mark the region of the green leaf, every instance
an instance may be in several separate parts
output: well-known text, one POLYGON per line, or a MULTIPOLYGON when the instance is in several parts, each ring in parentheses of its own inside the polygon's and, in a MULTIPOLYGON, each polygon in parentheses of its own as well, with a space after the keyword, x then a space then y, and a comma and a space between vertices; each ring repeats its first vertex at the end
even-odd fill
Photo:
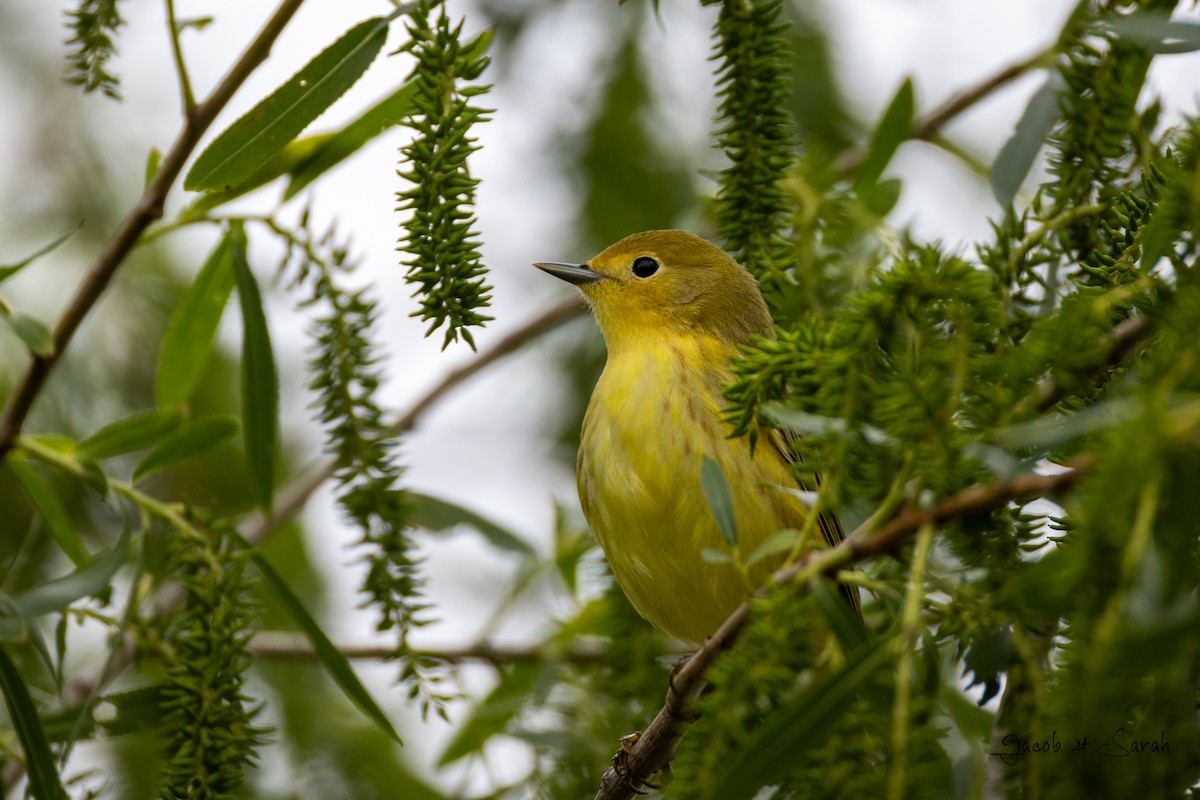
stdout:
POLYGON ((292 178, 283 196, 284 200, 292 198, 323 174, 357 151, 367 143, 388 129, 398 124, 410 111, 415 85, 415 81, 409 81, 341 130, 320 140, 316 149, 291 172, 292 178))
POLYGON ((391 18, 377 17, 360 23, 312 60, 299 72, 227 129, 200 155, 184 181, 184 188, 190 190, 222 190, 236 185, 248 177, 298 135, 361 77, 385 43, 391 18))
POLYGON ((209 256, 189 290, 184 294, 168 322, 159 355, 155 386, 157 399, 160 405, 171 405, 187 400, 191 395, 203 371, 212 348, 219 322, 235 281, 233 262, 227 235, 220 242, 209 256))
POLYGON ((25 765, 31 794, 38 800, 66 800, 67 795, 60 781, 55 762, 35 706, 16 666, 10 658, 5 647, 0 644, 0 688, 3 692, 9 711, 9 716, 25 754, 25 765))
POLYGON ((163 692, 161 685, 153 685, 100 696, 89 710, 81 703, 40 717, 47 738, 52 742, 66 742, 89 738, 99 733, 106 737, 122 735, 148 730, 161 726, 163 719, 163 692))
POLYGON ((255 550, 247 542, 242 543, 249 549, 250 558, 281 605, 313 645, 315 653, 333 679, 342 690, 346 697, 392 739, 401 743, 400 738, 385 714, 359 680, 345 657, 330 640, 299 599, 261 553, 255 550))
POLYGON ((166 438, 138 464, 133 474, 134 482, 138 481, 207 452, 235 435, 239 429, 237 419, 228 415, 215 414, 204 416, 183 424, 180 428, 166 438))
POLYGON ((78 452, 82 456, 100 460, 155 446, 165 437, 178 429, 183 420, 183 414, 176 408, 162 408, 142 412, 106 425, 78 445, 78 452))
POLYGON ((468 509, 448 501, 420 493, 408 492, 406 496, 411 503, 410 521, 413 525, 430 531, 439 532, 462 525, 470 526, 476 530, 495 547, 529 557, 536 557, 536 551, 515 533, 468 509))
POLYGON ((1028 174, 1046 138, 1061 114, 1059 97, 1065 85, 1058 71, 1052 71, 1043 85, 1031 98, 1011 137, 1002 148, 993 165, 990 182, 994 196, 1001 206, 1007 208, 1013 201, 1018 190, 1028 174))
POLYGON ((700 470, 700 482, 711 512, 724 539, 731 548, 737 548, 738 532, 732 497, 723 470, 717 462, 708 456, 704 456, 700 470))
POLYGON ((13 264, 5 265, 0 265, 0 283, 15 275, 36 259, 54 250, 72 236, 82 224, 64 234, 38 250, 26 258, 13 264))
POLYGON ((8 323, 14 332, 34 355, 44 357, 51 356, 55 350, 53 335, 48 325, 40 319, 18 311, 11 314, 5 313, 0 314, 8 323))
MULTIPOLYGON (((870 642, 866 629, 845 597, 833 588, 831 582, 825 579, 818 578, 809 582, 808 587, 842 648, 845 653, 854 653, 867 646, 870 642)), ((855 587, 848 587, 856 591, 855 587)))
POLYGON ((911 136, 913 123, 914 105, 914 93, 911 79, 906 79, 890 103, 874 132, 867 156, 859 170, 855 179, 854 188, 860 194, 865 194, 877 184, 883 172, 901 144, 911 136))
POLYGON ((819 746, 830 727, 856 698, 860 687, 879 669, 888 663, 892 652, 884 641, 851 657, 843 668, 828 679, 809 689, 795 703, 776 712, 750 736, 723 766, 713 790, 708 796, 728 800, 754 797, 762 787, 779 779, 795 762, 795 753, 819 746))
POLYGON ((725 551, 709 547, 703 547, 700 553, 702 559, 708 563, 715 564, 724 564, 733 563, 734 560, 733 555, 725 551))
POLYGON ((162 161, 162 152, 156 147, 152 147, 148 154, 145 170, 144 185, 148 186, 157 174, 162 161))
POLYGON ((321 148, 324 142, 330 138, 332 134, 319 134, 292 141, 258 168, 244 180, 229 188, 206 192, 198 198, 180 214, 181 219, 189 220, 202 219, 205 213, 271 182, 283 175, 293 173, 307 163, 321 148))
POLYGON ((792 550, 800 538, 800 531, 790 528, 776 531, 759 544, 747 559, 745 566, 749 567, 766 558, 792 550))
POLYGON ((545 666, 529 663, 511 665, 501 671, 499 683, 474 710, 471 716, 459 729, 449 743, 436 765, 442 767, 469 755, 480 752, 488 740, 493 736, 504 732, 511 721, 526 705, 544 671, 545 666))
POLYGON ((90 557, 84 544, 58 497, 37 471, 27 462, 22 454, 14 452, 7 459, 8 465, 43 518, 51 534, 60 547, 76 566, 82 566, 89 563, 90 557))
POLYGON ((13 604, 31 618, 61 611, 77 600, 87 597, 101 595, 109 588, 112 578, 128 557, 130 534, 128 528, 112 548, 93 559, 91 563, 65 576, 41 584, 13 598, 13 604))
POLYGON ((1200 25, 1183 21, 1171 21, 1169 14, 1149 12, 1133 15, 1115 14, 1105 19, 1108 24, 1124 41, 1144 47, 1148 52, 1158 54, 1174 54, 1192 52, 1200 49, 1200 25))
POLYGON ((273 491, 279 396, 279 387, 275 361, 259 289, 246 258, 247 243, 243 226, 238 221, 230 227, 230 239, 243 323, 242 386, 242 400, 245 448, 248 470, 259 505, 269 510, 273 491))

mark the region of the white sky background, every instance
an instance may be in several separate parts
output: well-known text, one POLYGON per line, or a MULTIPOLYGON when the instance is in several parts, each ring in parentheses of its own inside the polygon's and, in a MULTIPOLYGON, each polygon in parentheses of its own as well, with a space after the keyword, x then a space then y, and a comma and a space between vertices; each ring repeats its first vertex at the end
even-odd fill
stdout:
MULTIPOLYGON (((597 99, 591 75, 608 54, 604 31, 632 9, 610 1, 573 0, 528 33, 506 80, 481 102, 497 109, 493 121, 476 129, 483 148, 471 166, 482 180, 477 213, 494 293, 493 324, 474 335, 481 350, 572 290, 529 267, 533 260, 582 260, 593 254, 568 249, 577 202, 548 145, 556 132, 582 130, 597 99)), ((574 503, 574 476, 550 453, 561 393, 540 348, 498 365, 453 393, 402 444, 408 486, 466 504, 544 546, 550 542, 553 497, 574 503)), ((865 122, 876 120, 906 75, 914 77, 919 113, 1052 41, 1073 2, 1069 0, 825 0, 817 3, 832 35, 838 75, 852 112, 865 122)), ((395 173, 399 131, 385 135, 319 183, 313 205, 316 230, 335 219, 362 259, 362 273, 386 308, 382 324, 390 381, 382 399, 400 410, 472 353, 461 343, 440 353, 441 332, 426 341, 394 250, 399 231, 393 194, 402 187, 395 173)), ((179 126, 179 101, 166 38, 162 3, 141 0, 121 3, 129 25, 121 32, 115 70, 121 76, 125 103, 56 92, 54 102, 83 102, 108 148, 104 156, 117 180, 110 190, 120 208, 129 208, 141 190, 141 166, 151 146, 167 150, 179 126)), ((905 144, 889 171, 905 181, 894 222, 912 225, 917 236, 963 246, 988 234, 987 218, 998 212, 988 188, 958 162, 925 144, 905 144)), ((662 0, 662 34, 652 26, 642 48, 663 80, 679 147, 704 152, 713 111, 707 37, 715 10, 662 0)), ((464 533, 430 548, 431 590, 443 621, 418 639, 430 645, 464 644, 508 586, 510 568, 480 547, 478 537, 464 533)), ((389 9, 388 3, 309 0, 276 46, 273 57, 238 94, 211 130, 207 142, 356 22, 389 9)), ((55 234, 25 226, 30 218, 16 203, 36 202, 36 186, 17 190, 9 182, 33 143, 24 140, 27 114, 45 112, 46 95, 0 73, 0 99, 11 112, 0 116, 0 197, 11 210, 0 215, 0 264, 24 256, 55 234)), ((275 5, 264 0, 177 0, 178 17, 215 16, 212 27, 184 34, 185 51, 198 97, 204 97, 275 5)), ((372 619, 354 611, 360 577, 344 547, 354 536, 337 522, 329 493, 321 493, 308 505, 311 555, 329 582, 333 638, 356 643, 371 639, 372 619)), ((321 445, 305 409, 303 320, 291 310, 291 300, 276 290, 269 316, 283 372, 284 426, 308 430, 313 455, 321 445)), ((1042 77, 1028 75, 953 123, 947 131, 958 143, 990 162, 1042 77)), ((407 59, 380 57, 357 86, 313 126, 313 131, 336 129, 397 86, 411 67, 407 59)), ((1158 58, 1152 84, 1168 96, 1168 105, 1194 112, 1200 81, 1200 61, 1193 55, 1158 58)), ((0 12, 21 19, 38 50, 63 39, 62 14, 68 4, 30 0, 0 0, 0 12)), ((400 720, 410 733, 403 757, 418 765, 431 765, 447 739, 447 727, 431 723, 428 735, 412 736, 412 723, 400 720)), ((406 714, 390 685, 394 667, 360 665, 360 674, 398 720, 406 714)), ((551 609, 531 607, 521 621, 500 631, 506 641, 531 641, 551 609)), ((496 753, 490 764, 499 780, 518 779, 528 763, 518 746, 496 753)), ((176 245, 198 267, 213 238, 211 231, 178 235, 176 245)), ((481 24, 470 3, 451 0, 451 11, 465 15, 470 33, 481 24)), ((276 252, 251 231, 263 254, 259 278, 266 282, 276 252)), ((51 319, 68 296, 64 293, 32 303, 51 319)), ((237 209, 270 210, 274 189, 237 209)), ((236 347, 238 324, 228 313, 222 341, 236 347)), ((395 49, 403 33, 395 24, 385 52, 395 49)), ((73 276, 82 264, 63 264, 51 269, 73 276)), ((482 770, 469 783, 481 792, 488 785, 482 770)), ((181 190, 172 197, 167 216, 186 200, 181 190)), ((485 690, 488 672, 471 672, 485 690)))

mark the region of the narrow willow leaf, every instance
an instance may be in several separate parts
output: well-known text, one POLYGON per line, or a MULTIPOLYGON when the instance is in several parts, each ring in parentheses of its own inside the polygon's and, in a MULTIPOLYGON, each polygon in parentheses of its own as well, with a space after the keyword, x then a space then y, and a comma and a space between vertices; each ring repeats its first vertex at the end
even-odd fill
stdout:
POLYGON ((176 307, 167 326, 160 350, 155 384, 156 396, 160 405, 172 405, 187 400, 191 395, 208 360, 220 319, 235 281, 233 266, 228 237, 224 237, 210 255, 194 282, 176 307))
POLYGON ((370 141, 388 129, 398 124, 410 111, 415 85, 411 80, 341 130, 320 140, 317 147, 291 171, 292 178, 284 194, 284 200, 292 198, 323 174, 360 149, 370 141))
POLYGON ((247 244, 244 229, 239 222, 230 228, 230 240, 243 323, 242 384, 243 431, 248 470, 258 502, 265 510, 270 508, 274 482, 274 470, 279 394, 278 375, 260 293, 247 260, 247 244))
POLYGON ((250 558, 281 605, 300 629, 310 640, 318 658, 348 699, 392 739, 401 742, 400 738, 385 714, 359 680, 346 658, 329 639, 316 621, 283 579, 263 556, 248 544, 244 543, 250 550, 250 558))
POLYGON ((28 463, 20 453, 11 453, 7 460, 8 465, 41 515, 57 544, 76 566, 83 566, 89 563, 90 558, 82 539, 72 523, 64 507, 55 493, 36 470, 28 463))
POLYGON ((60 780, 53 755, 30 694, 16 666, 10 658, 5 647, 0 646, 0 683, 9 711, 9 716, 25 754, 25 766, 31 793, 36 800, 65 800, 68 796, 60 780))
POLYGON ((1174 54, 1192 52, 1200 49, 1200 25, 1181 20, 1171 21, 1169 14, 1148 12, 1135 15, 1124 15, 1114 14, 1105 21, 1123 40, 1146 48, 1148 52, 1162 54, 1174 54))
POLYGON ((707 547, 703 547, 700 552, 701 558, 705 561, 712 564, 726 564, 731 563, 735 560, 730 553, 715 548, 707 547))
POLYGON ((1002 207, 1009 207, 1028 174, 1046 138, 1061 114, 1059 96, 1065 87, 1060 74, 1053 70, 1043 85, 1031 98, 1011 137, 1003 146, 992 167, 990 182, 994 196, 1002 207))
POLYGON ((273 181, 286 174, 292 174, 309 162, 332 134, 319 134, 291 141, 242 181, 230 188, 205 192, 180 214, 181 219, 190 220, 202 219, 206 213, 273 181))
POLYGON ((122 735, 154 729, 162 725, 164 695, 160 684, 100 696, 89 710, 81 704, 71 706, 41 717, 42 726, 49 741, 57 743, 89 738, 99 733, 106 737, 122 735))
MULTIPOLYGON (((844 595, 834 590, 828 580, 818 578, 809 582, 809 590, 815 598, 844 652, 855 653, 869 644, 869 638, 865 628, 844 595)), ((857 591, 857 587, 849 586, 850 590, 857 591)))
POLYGON ((185 179, 184 188, 190 190, 221 190, 232 187, 244 180, 297 136, 361 77, 385 43, 390 19, 379 17, 366 20, 353 28, 311 61, 299 72, 222 133, 199 157, 185 179))
POLYGON ((891 649, 882 641, 851 658, 839 672, 808 690, 792 705, 777 711, 747 739, 724 765, 709 797, 725 800, 739 800, 753 798, 762 787, 779 779, 795 762, 795 753, 814 748, 822 743, 830 727, 845 711, 854 700, 861 686, 891 659, 891 649))
POLYGON ((162 408, 139 413, 106 425, 78 445, 78 452, 82 456, 100 460, 155 446, 166 436, 177 430, 183 421, 183 416, 178 408, 162 408))
POLYGON ((481 752, 488 740, 495 735, 502 733, 514 718, 528 703, 538 681, 545 669, 544 665, 527 663, 511 665, 501 673, 499 682, 489 695, 480 702, 470 717, 457 731, 438 761, 437 766, 442 767, 469 755, 481 752))
POLYGON ((165 439, 138 464, 133 473, 133 480, 138 481, 209 451, 236 434, 239 426, 236 418, 228 415, 207 415, 186 423, 165 439))
POLYGON ((777 531, 769 536, 751 553, 746 562, 746 566, 749 567, 766 558, 790 551, 800 539, 800 531, 790 528, 777 531))
POLYGON ((855 180, 855 190, 861 193, 867 192, 877 184, 885 169, 902 143, 911 136, 914 110, 914 93, 911 79, 906 79, 890 103, 874 132, 867 156, 859 170, 855 180))
POLYGON ((65 242, 79 229, 80 225, 64 234, 21 261, 7 265, 0 265, 0 283, 15 275, 38 258, 49 253, 65 242))
POLYGON ((495 547, 530 557, 536 556, 536 551, 515 533, 484 517, 466 508, 448 501, 423 494, 410 492, 405 495, 411 503, 410 520, 414 526, 433 531, 444 531, 460 525, 470 526, 476 530, 495 547))
POLYGON ((147 187, 157 174, 162 161, 162 152, 156 147, 152 147, 149 152, 147 158, 144 183, 147 187))
POLYGON ((129 550, 130 533, 127 528, 116 544, 108 550, 94 558, 91 563, 65 576, 45 582, 13 598, 13 605, 30 618, 61 611, 78 600, 92 596, 100 595, 107 590, 114 575, 127 559, 129 550))
POLYGON ((19 311, 11 314, 0 313, 11 328, 32 353, 38 356, 47 357, 53 354, 55 350, 53 335, 48 325, 40 319, 19 311))
POLYGON ((707 500, 711 512, 724 539, 731 548, 737 548, 738 533, 732 497, 723 470, 717 462, 706 455, 701 463, 700 476, 701 486, 707 500))

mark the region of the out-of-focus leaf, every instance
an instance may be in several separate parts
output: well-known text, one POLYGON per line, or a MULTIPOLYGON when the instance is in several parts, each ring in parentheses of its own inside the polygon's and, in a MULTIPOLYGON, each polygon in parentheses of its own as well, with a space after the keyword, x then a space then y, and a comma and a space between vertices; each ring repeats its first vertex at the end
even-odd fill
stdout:
POLYGON ((163 697, 162 686, 152 685, 99 697, 90 712, 81 705, 75 705, 41 717, 42 726, 49 741, 57 743, 89 738, 100 732, 104 737, 123 735, 152 729, 161 726, 163 719, 162 701, 163 697))
POLYGON ((177 305, 168 323, 160 350, 156 378, 156 396, 160 405, 171 405, 187 400, 193 391, 209 357, 219 322, 235 280, 228 236, 225 236, 212 252, 192 285, 177 305))
POLYGON ((385 714, 355 674, 347 659, 329 639, 304 605, 261 553, 246 544, 249 549, 251 559, 280 604, 311 642, 318 658, 348 699, 390 737, 396 741, 402 741, 385 714))
POLYGON ((718 463, 706 455, 702 461, 700 472, 700 482, 710 510, 724 539, 731 548, 737 548, 738 532, 732 497, 724 472, 718 463))
POLYGON ((162 408, 142 412, 106 425, 78 445, 79 455, 100 460, 154 446, 166 436, 178 429, 183 420, 183 414, 176 408, 162 408))
POLYGON ((260 293, 247 259, 247 244, 244 229, 239 222, 230 228, 230 241, 243 324, 242 381, 242 401, 245 447, 248 470, 258 502, 265 510, 270 508, 273 491, 279 397, 279 386, 275 360, 260 293))
POLYGON ((754 797, 762 787, 778 779, 795 761, 795 754, 818 745, 832 724, 852 703, 862 685, 891 659, 891 649, 882 642, 851 657, 843 668, 828 679, 812 687, 793 704, 776 712, 742 744, 736 753, 723 766, 710 797, 731 800, 754 797))
POLYGON ((700 552, 701 558, 705 561, 712 564, 725 564, 732 563, 734 559, 730 553, 711 547, 703 547, 700 552))
POLYGON ((1061 114, 1059 96, 1065 86, 1058 72, 1052 70, 1046 81, 1030 100, 1011 137, 1002 148, 993 165, 990 182, 994 196, 1002 207, 1008 207, 1028 174, 1047 136, 1061 114))
POLYGON ((199 157, 185 179, 184 188, 190 190, 223 190, 242 182, 298 135, 361 77, 385 43, 391 18, 377 17, 358 24, 219 136, 199 157))
POLYGON ((19 311, 11 313, 0 313, 0 317, 4 319, 15 333, 34 355, 45 357, 52 355, 55 349, 53 336, 48 325, 40 319, 19 311))
POLYGON ((109 587, 115 572, 127 561, 130 532, 126 530, 115 545, 106 552, 93 559, 91 563, 65 576, 41 584, 13 598, 13 604, 30 618, 61 611, 79 599, 104 593, 109 587))
POLYGON ((472 754, 480 752, 488 740, 494 735, 502 733, 518 712, 526 706, 544 667, 535 663, 513 664, 501 672, 499 683, 485 699, 481 701, 465 724, 461 726, 446 748, 438 762, 439 768, 472 754))
POLYGON ((0 644, 0 683, 9 711, 9 715, 25 754, 25 765, 31 793, 37 800, 66 800, 67 795, 60 781, 54 758, 30 694, 16 666, 11 660, 5 647, 0 644))
POLYGON ((828 581, 821 579, 815 579, 809 583, 809 589, 815 598, 843 650, 847 653, 853 653, 868 645, 870 641, 865 628, 844 596, 833 589, 828 581))
POLYGON ((156 147, 152 147, 148 153, 145 171, 144 184, 148 186, 157 174, 162 160, 162 152, 156 147))
POLYGON ((86 565, 90 560, 86 547, 58 497, 37 471, 27 462, 22 454, 14 452, 8 456, 7 463, 42 516, 51 534, 60 547, 76 566, 86 565))
POLYGON ((0 265, 0 283, 1 283, 18 273, 36 259, 54 250, 72 236, 80 226, 62 235, 24 259, 15 263, 6 265, 0 265))
POLYGON ((869 191, 877 184, 885 169, 899 147, 912 133, 914 106, 914 93, 911 79, 906 79, 890 103, 874 132, 867 156, 859 169, 855 179, 855 190, 861 194, 869 191))
POLYGON ((1142 46, 1150 53, 1161 54, 1173 54, 1193 52, 1200 49, 1200 25, 1182 20, 1172 21, 1167 13, 1144 12, 1134 15, 1115 14, 1106 19, 1107 24, 1125 41, 1142 46))
POLYGON ((183 424, 180 428, 166 438, 138 464, 133 474, 134 481, 139 481, 208 451, 235 435, 238 430, 237 418, 227 415, 207 415, 183 424))
POLYGON ((536 557, 536 551, 516 534, 489 519, 461 506, 442 499, 419 493, 410 492, 405 495, 412 502, 410 519, 413 525, 428 530, 438 532, 464 525, 474 528, 495 547, 529 557, 536 557))
POLYGON ((783 529, 772 534, 759 544, 746 560, 746 567, 752 566, 762 560, 791 550, 799 540, 801 532, 794 529, 783 529))

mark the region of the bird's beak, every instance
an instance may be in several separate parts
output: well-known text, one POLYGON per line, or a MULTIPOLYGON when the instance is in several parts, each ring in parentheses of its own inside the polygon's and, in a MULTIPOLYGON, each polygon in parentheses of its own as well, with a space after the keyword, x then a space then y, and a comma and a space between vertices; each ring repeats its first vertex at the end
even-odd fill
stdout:
POLYGON ((604 275, 591 269, 587 264, 575 264, 555 262, 535 262, 534 266, 556 277, 576 285, 580 286, 598 281, 604 278, 604 275))

